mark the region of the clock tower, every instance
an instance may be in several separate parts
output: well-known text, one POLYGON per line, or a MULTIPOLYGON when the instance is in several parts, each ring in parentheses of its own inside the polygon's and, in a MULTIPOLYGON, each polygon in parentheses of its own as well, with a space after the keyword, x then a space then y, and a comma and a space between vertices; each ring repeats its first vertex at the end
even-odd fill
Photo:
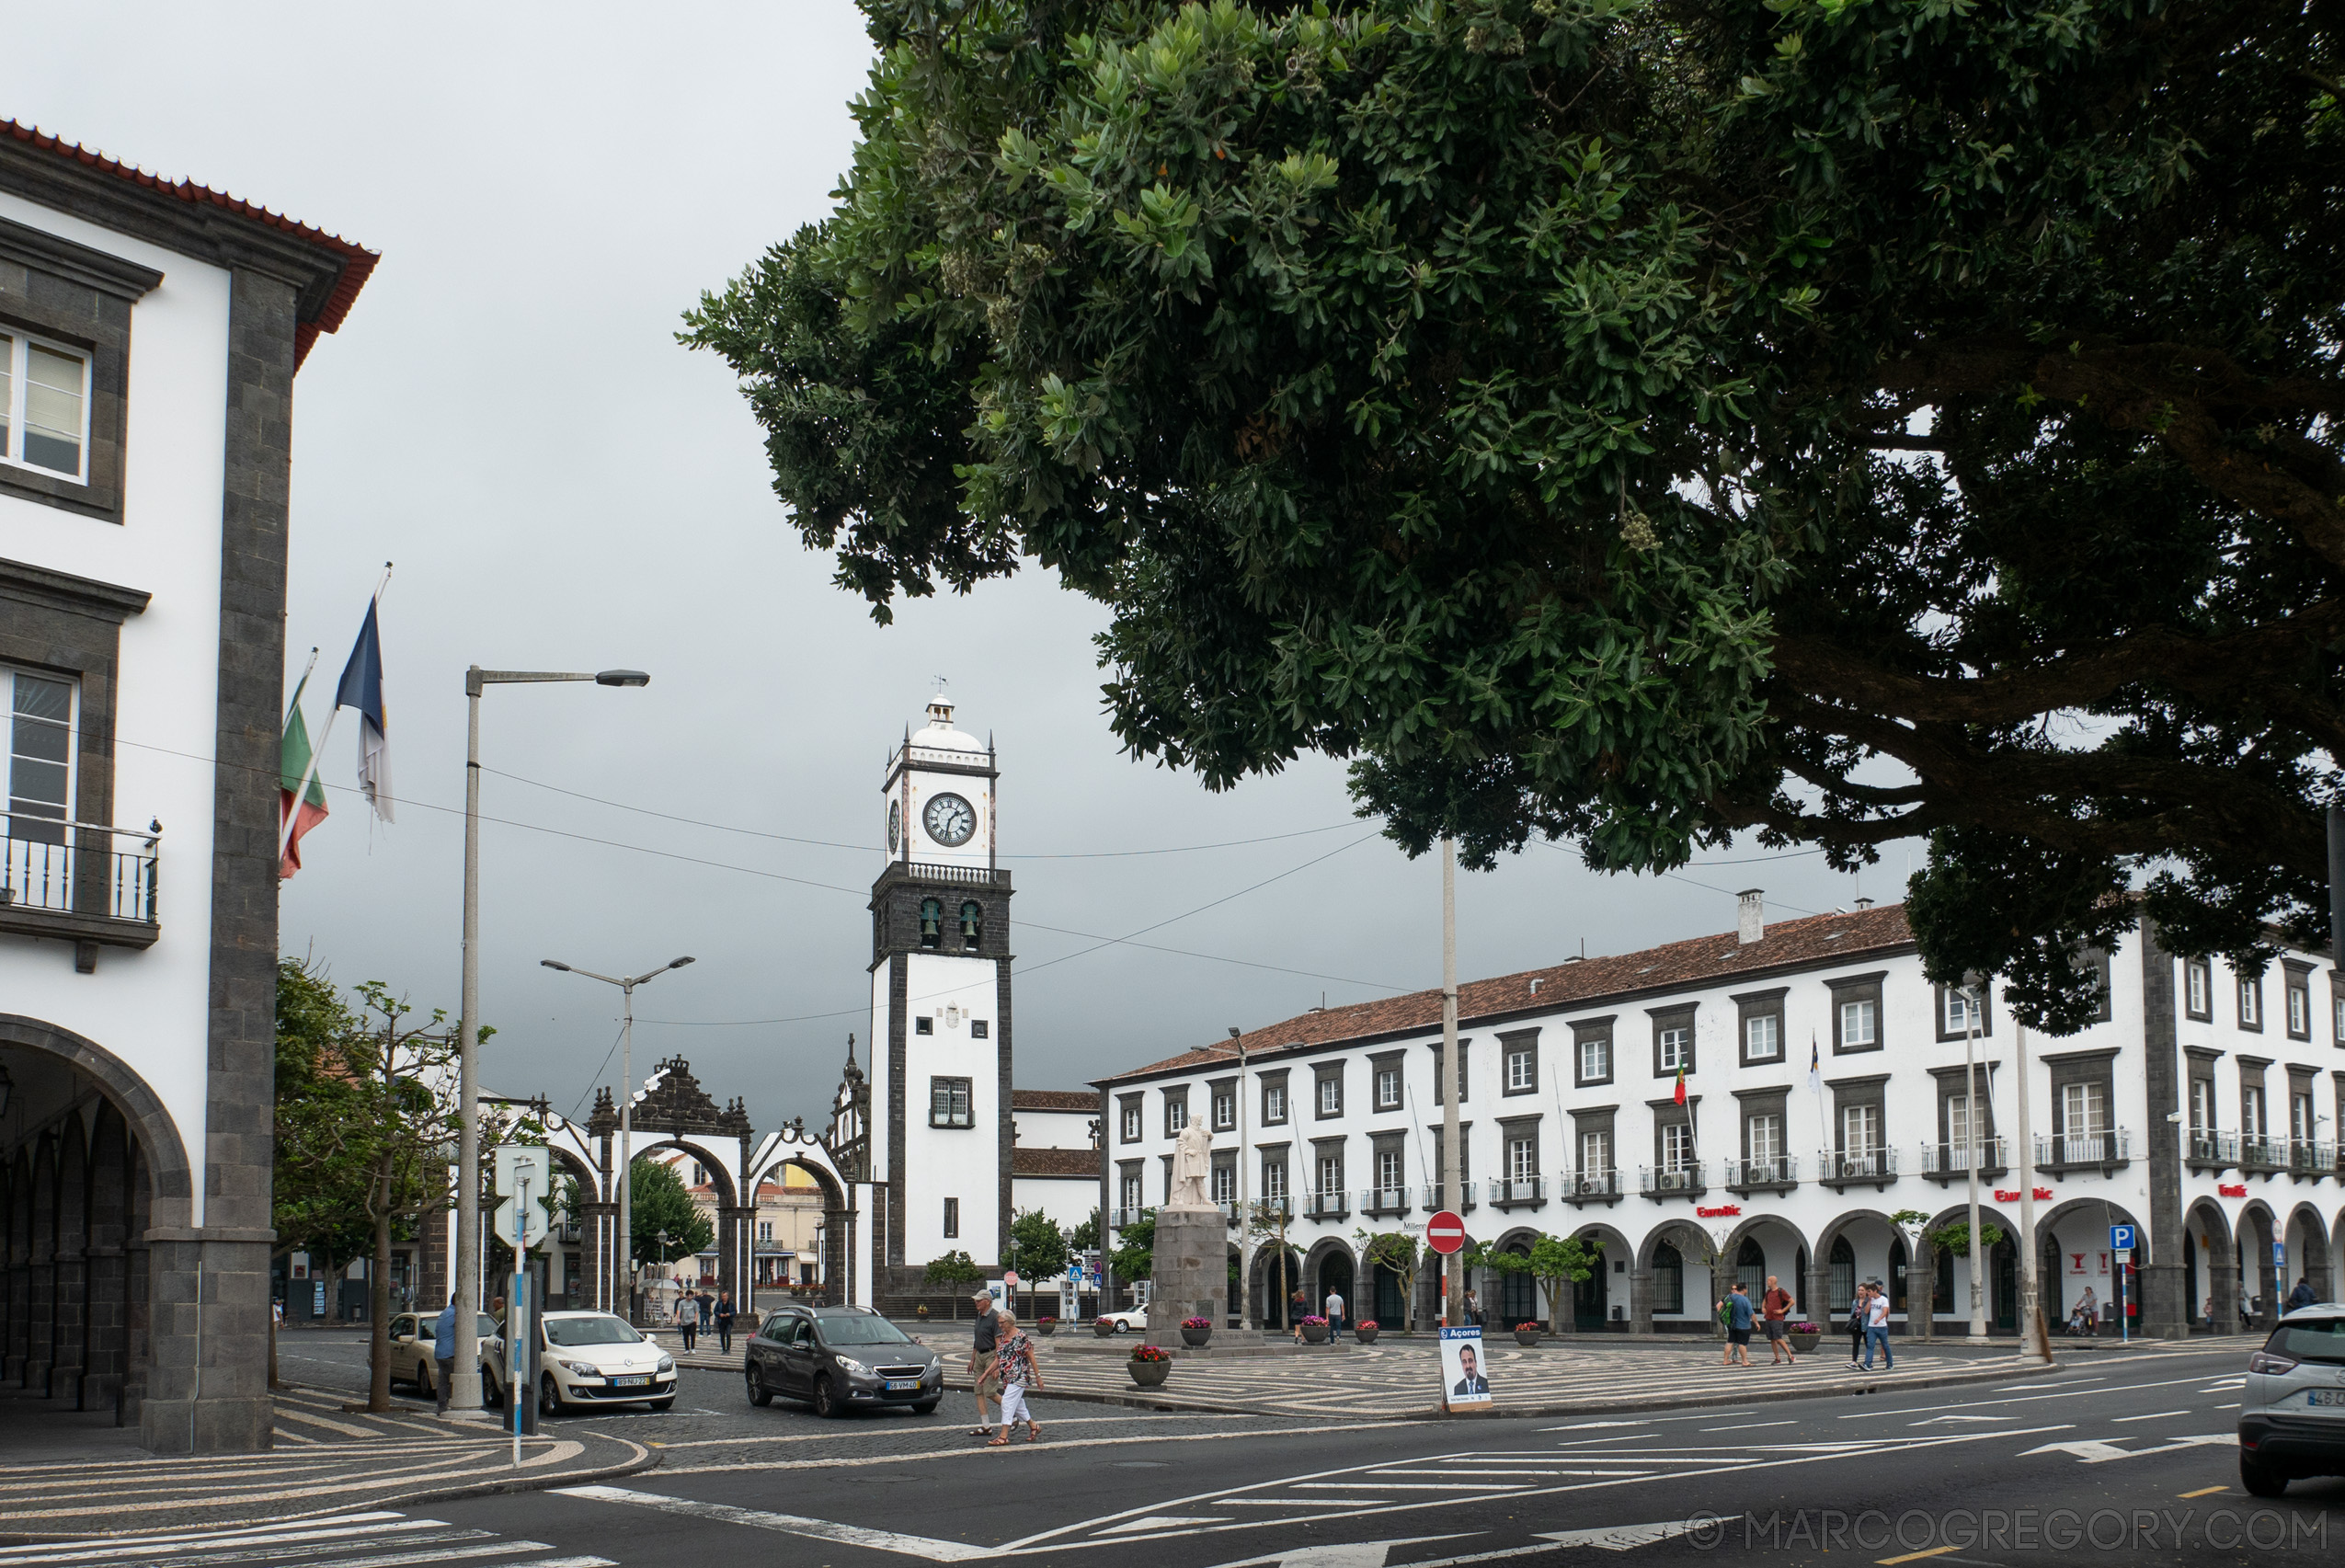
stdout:
POLYGON ((887 858, 872 893, 873 1173, 884 1298, 919 1296, 926 1265, 946 1253, 962 1252, 990 1273, 998 1273, 1011 1219, 1012 956, 1009 945, 1010 874, 996 868, 996 761, 993 749, 955 727, 953 704, 941 691, 927 705, 927 721, 889 757, 882 802, 887 858))

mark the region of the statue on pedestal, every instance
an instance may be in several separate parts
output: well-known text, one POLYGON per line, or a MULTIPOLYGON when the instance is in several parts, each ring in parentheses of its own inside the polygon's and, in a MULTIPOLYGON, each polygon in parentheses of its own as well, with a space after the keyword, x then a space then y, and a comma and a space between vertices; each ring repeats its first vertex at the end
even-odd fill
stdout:
POLYGON ((1165 1207, 1173 1209, 1212 1209, 1217 1207, 1208 1192, 1211 1139, 1201 1115, 1192 1113, 1187 1124, 1176 1137, 1172 1171, 1171 1193, 1165 1207))

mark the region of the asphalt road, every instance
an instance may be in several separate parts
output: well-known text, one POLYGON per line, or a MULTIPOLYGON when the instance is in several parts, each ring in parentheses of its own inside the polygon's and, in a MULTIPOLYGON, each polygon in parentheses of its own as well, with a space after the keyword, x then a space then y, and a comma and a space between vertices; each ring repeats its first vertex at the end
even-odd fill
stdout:
MULTIPOLYGON (((412 1513, 634 1568, 698 1568, 747 1552, 797 1565, 965 1561, 994 1556, 1186 1568, 1289 1562, 1296 1568, 1437 1568, 1522 1558, 1527 1567, 1589 1562, 1764 1561, 1772 1563, 2332 1563, 2345 1542, 2345 1481, 2298 1482, 2277 1503, 2248 1498, 2237 1484, 2234 1433, 2241 1356, 2228 1346, 2079 1356, 2059 1379, 1825 1400, 1768 1402, 1760 1368, 1748 1403, 1671 1413, 1323 1425, 1276 1418, 1170 1415, 1041 1400, 1042 1443, 984 1451, 967 1436, 971 1409, 958 1394, 934 1417, 868 1412, 827 1424, 793 1406, 753 1411, 730 1376, 687 1371, 675 1411, 664 1416, 584 1415, 579 1422, 664 1445, 664 1465, 602 1492, 532 1494, 421 1505, 412 1513)), ((288 1335, 283 1371, 304 1381, 356 1380, 362 1347, 354 1337, 288 1335)))

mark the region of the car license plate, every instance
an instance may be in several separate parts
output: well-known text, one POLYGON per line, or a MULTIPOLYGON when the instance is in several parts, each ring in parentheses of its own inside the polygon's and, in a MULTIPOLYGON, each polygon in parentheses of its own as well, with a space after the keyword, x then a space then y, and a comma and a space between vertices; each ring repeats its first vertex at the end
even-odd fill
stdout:
POLYGON ((614 1387, 640 1387, 648 1386, 652 1379, 648 1375, 643 1376, 623 1376, 613 1377, 611 1380, 614 1387))
POLYGON ((2314 1391, 2309 1393, 2308 1403, 2314 1406, 2345 1406, 2345 1390, 2336 1391, 2314 1391))
POLYGON ((887 1391, 906 1391, 917 1390, 920 1386, 919 1379, 888 1379, 885 1385, 887 1391))

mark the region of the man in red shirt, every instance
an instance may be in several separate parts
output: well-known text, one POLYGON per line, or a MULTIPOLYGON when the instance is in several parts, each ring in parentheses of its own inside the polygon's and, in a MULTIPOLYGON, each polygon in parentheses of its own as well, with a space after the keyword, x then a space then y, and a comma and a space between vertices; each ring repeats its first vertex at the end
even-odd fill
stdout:
POLYGON ((1768 1276, 1761 1303, 1765 1333, 1770 1348, 1771 1365, 1787 1361, 1796 1365, 1796 1357, 1787 1338, 1786 1319, 1794 1305, 1792 1295, 1781 1288, 1776 1276, 1768 1276))

